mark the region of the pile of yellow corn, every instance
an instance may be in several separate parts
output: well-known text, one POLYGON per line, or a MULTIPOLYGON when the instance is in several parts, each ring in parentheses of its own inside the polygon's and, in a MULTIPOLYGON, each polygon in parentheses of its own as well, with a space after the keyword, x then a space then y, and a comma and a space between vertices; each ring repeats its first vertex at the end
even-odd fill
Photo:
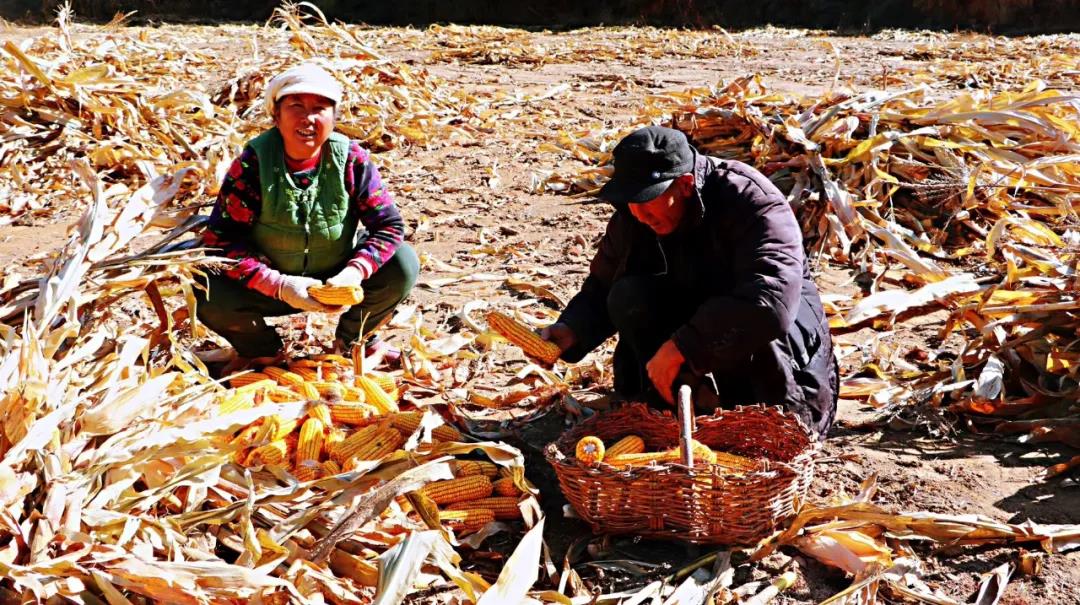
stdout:
MULTIPOLYGON (((399 388, 391 375, 373 371, 348 380, 350 360, 335 354, 295 361, 286 368, 267 366, 260 371, 239 375, 229 381, 235 391, 220 404, 219 413, 226 414, 253 407, 264 402, 308 402, 303 418, 287 420, 276 415, 268 416, 242 429, 230 440, 235 449, 234 461, 245 466, 274 465, 289 469, 299 480, 308 481, 352 470, 360 462, 381 460, 400 450, 406 440, 419 426, 423 415, 422 411, 400 411, 398 405, 399 388)), ((433 441, 460 441, 463 437, 454 427, 442 425, 431 430, 433 441)))
POLYGON ((439 506, 440 522, 462 534, 474 532, 493 520, 510 520, 523 518, 520 503, 525 494, 515 483, 513 477, 508 470, 486 461, 458 459, 453 465, 455 478, 431 483, 422 488, 420 492, 439 506))
MULTIPOLYGON (((575 457, 584 464, 594 466, 603 463, 618 467, 630 467, 682 461, 682 450, 681 446, 661 451, 646 452, 644 441, 636 435, 627 435, 608 448, 597 436, 586 436, 580 439, 576 445, 575 457)), ((697 440, 691 440, 695 464, 702 463, 718 465, 737 473, 753 471, 759 468, 759 464, 752 459, 722 451, 715 451, 697 440)))

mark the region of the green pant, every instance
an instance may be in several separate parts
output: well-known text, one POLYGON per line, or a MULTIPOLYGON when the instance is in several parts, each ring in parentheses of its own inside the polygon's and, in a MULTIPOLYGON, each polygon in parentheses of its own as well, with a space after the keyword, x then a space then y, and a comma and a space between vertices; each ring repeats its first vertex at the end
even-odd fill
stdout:
MULTIPOLYGON (((237 281, 221 275, 215 275, 208 278, 208 292, 196 291, 198 319, 229 342, 241 357, 255 357, 273 356, 282 350, 283 344, 276 330, 265 322, 266 317, 284 316, 302 312, 281 301, 249 289, 237 281)), ((419 260, 414 250, 402 242, 392 258, 362 284, 365 296, 362 302, 349 308, 341 315, 336 331, 336 337, 349 345, 372 332, 386 320, 392 311, 412 290, 419 272, 419 260)), ((310 277, 324 280, 335 275, 334 271, 310 277)))

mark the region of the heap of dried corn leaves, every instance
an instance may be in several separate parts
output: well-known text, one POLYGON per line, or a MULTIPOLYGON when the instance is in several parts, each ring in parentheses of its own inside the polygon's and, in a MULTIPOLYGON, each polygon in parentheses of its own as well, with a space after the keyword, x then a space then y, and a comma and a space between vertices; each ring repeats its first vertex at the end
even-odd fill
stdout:
MULTIPOLYGON (((788 195, 801 220, 808 246, 867 274, 870 285, 862 298, 825 296, 833 328, 842 332, 868 325, 884 329, 908 317, 944 308, 948 311, 939 339, 960 338, 954 350, 945 346, 914 362, 898 357, 873 361, 872 376, 846 379, 841 396, 868 398, 873 405, 895 412, 913 404, 966 413, 1002 432, 1023 433, 1029 441, 1062 441, 1079 448, 1080 354, 1080 223, 1076 220, 1080 202, 1080 99, 1035 82, 1018 92, 941 94, 919 86, 905 90, 799 99, 770 92, 753 76, 713 89, 698 89, 651 98, 639 124, 662 121, 686 132, 702 153, 747 162, 765 172, 788 195), (883 282, 902 285, 903 289, 883 287, 883 282)), ((610 148, 626 130, 567 134, 546 147, 596 164, 573 178, 550 176, 544 183, 547 189, 593 191, 608 177, 610 148)), ((1050 475, 1066 470, 1066 465, 1050 469, 1050 475)))

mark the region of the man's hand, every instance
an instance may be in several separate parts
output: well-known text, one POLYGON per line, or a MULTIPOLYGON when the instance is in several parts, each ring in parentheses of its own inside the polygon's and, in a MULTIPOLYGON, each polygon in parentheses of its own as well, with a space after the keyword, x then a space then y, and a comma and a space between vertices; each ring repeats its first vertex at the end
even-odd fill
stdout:
POLYGON ((326 280, 326 284, 332 286, 353 287, 357 287, 361 286, 364 276, 360 270, 352 266, 347 266, 337 274, 326 280))
POLYGON ((540 337, 559 346, 560 352, 564 352, 575 344, 578 341, 576 335, 570 327, 564 323, 555 323, 541 329, 540 337))
POLYGON ((319 280, 301 276, 286 276, 278 291, 277 298, 298 310, 315 312, 336 313, 344 309, 340 306, 333 306, 324 304, 311 297, 308 292, 309 287, 323 285, 319 280))
POLYGON ((684 356, 673 341, 668 339, 647 364, 646 369, 651 381, 661 396, 670 404, 674 405, 674 397, 672 391, 672 385, 679 372, 682 365, 685 361, 684 356))

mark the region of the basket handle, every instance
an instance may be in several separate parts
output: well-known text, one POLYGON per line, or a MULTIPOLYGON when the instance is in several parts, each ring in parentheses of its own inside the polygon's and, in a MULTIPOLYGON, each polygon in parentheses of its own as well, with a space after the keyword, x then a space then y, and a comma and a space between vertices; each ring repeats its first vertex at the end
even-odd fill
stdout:
POLYGON ((693 406, 691 400, 691 387, 685 384, 681 384, 678 390, 678 402, 677 411, 680 427, 680 441, 682 453, 682 461, 685 466, 692 469, 694 462, 693 458, 692 439, 695 418, 693 406))

